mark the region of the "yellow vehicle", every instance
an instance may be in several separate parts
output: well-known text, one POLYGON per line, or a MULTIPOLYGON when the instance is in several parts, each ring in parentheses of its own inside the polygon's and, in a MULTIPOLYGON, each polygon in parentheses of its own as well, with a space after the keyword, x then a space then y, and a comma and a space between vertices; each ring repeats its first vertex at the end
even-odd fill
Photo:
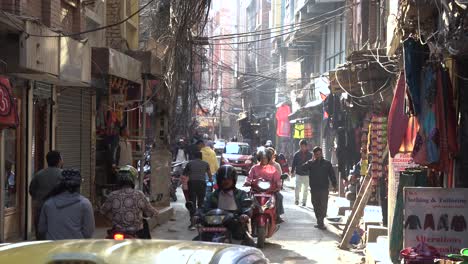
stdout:
POLYGON ((255 248, 228 244, 218 244, 193 241, 143 240, 64 240, 60 241, 37 241, 8 244, 0 244, 0 264, 24 264, 97 264, 124 263, 129 264, 162 263, 176 264, 180 263, 187 264, 268 264, 269 262, 264 256, 262 252, 255 248))

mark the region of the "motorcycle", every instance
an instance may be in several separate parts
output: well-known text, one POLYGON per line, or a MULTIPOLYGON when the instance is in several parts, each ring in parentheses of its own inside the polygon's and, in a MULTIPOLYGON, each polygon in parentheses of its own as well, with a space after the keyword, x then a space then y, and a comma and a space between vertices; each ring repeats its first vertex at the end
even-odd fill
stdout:
POLYGON ((252 232, 254 237, 257 237, 257 248, 263 248, 265 243, 266 238, 272 237, 274 233, 278 231, 280 226, 277 224, 276 203, 276 198, 275 193, 278 189, 278 187, 273 185, 270 181, 262 178, 260 178, 253 181, 250 185, 253 198, 252 232))
POLYGON ((251 209, 252 204, 252 200, 248 199, 242 201, 243 208, 247 208, 240 214, 236 214, 231 212, 220 209, 213 209, 204 214, 200 213, 194 217, 193 221, 197 224, 198 235, 192 240, 196 241, 203 241, 219 243, 233 243, 233 237, 232 230, 229 229, 228 226, 235 226, 247 223, 242 223, 240 219, 240 215, 245 214, 249 214, 251 209))
MULTIPOLYGON (((144 155, 145 159, 144 158, 143 173, 143 192, 147 195, 149 196, 151 187, 150 183, 151 175, 151 145, 146 145, 146 150, 144 155)), ((138 160, 137 165, 137 169, 139 173, 141 170, 141 160, 138 160)))
POLYGON ((150 231, 148 222, 146 218, 143 218, 143 232, 139 232, 135 230, 131 230, 119 228, 114 226, 113 228, 107 230, 107 234, 106 239, 120 240, 129 239, 151 239, 150 231))
POLYGON ((169 189, 170 196, 172 200, 172 201, 176 202, 177 201, 177 197, 176 192, 178 187, 181 186, 181 182, 180 177, 182 174, 184 169, 187 162, 173 162, 172 164, 171 179, 169 189))

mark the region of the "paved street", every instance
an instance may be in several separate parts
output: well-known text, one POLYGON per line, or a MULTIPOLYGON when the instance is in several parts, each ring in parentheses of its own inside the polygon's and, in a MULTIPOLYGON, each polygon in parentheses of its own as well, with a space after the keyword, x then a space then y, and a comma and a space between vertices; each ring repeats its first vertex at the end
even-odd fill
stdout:
MULTIPOLYGON (((339 250, 337 247, 337 241, 338 237, 333 233, 329 231, 322 231, 314 228, 315 218, 313 210, 309 200, 306 207, 299 207, 294 204, 294 191, 290 189, 283 191, 285 210, 285 217, 286 222, 282 224, 280 230, 275 234, 273 238, 267 240, 267 243, 263 251, 272 263, 284 263, 288 264, 297 263, 360 263, 362 256, 346 251, 339 250)), ((171 204, 174 206, 176 214, 174 220, 156 228, 153 232, 153 238, 183 240, 190 239, 196 236, 196 231, 190 231, 187 229, 188 223, 188 214, 184 207, 184 200, 180 190, 178 202, 171 204)), ((238 181, 243 183, 245 177, 240 177, 238 181)))

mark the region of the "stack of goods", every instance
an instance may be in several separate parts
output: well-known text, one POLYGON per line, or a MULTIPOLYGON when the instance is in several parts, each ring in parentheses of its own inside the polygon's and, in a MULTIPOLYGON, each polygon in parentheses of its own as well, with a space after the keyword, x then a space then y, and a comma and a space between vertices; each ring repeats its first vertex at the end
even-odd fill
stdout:
POLYGON ((368 158, 367 154, 369 131, 371 120, 371 114, 367 114, 364 119, 363 122, 362 132, 361 137, 361 173, 360 171, 361 176, 363 176, 367 175, 368 165, 368 158))
POLYGON ((378 179, 382 177, 386 177, 384 160, 385 158, 385 149, 387 145, 387 117, 382 116, 374 114, 371 119, 370 127, 369 132, 368 149, 368 153, 370 156, 371 168, 370 172, 372 177, 372 194, 370 200, 373 203, 377 203, 377 191, 378 179))

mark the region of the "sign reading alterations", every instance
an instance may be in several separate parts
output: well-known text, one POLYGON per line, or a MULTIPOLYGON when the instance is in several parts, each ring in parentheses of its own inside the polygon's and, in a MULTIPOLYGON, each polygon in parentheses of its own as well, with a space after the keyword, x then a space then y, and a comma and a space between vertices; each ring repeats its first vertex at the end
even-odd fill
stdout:
POLYGON ((423 242, 436 248, 440 254, 445 255, 451 253, 459 253, 460 249, 468 247, 468 228, 467 224, 468 216, 468 189, 456 188, 452 189, 436 188, 424 188, 408 187, 404 189, 405 210, 404 215, 404 248, 409 247, 414 247, 423 242))

